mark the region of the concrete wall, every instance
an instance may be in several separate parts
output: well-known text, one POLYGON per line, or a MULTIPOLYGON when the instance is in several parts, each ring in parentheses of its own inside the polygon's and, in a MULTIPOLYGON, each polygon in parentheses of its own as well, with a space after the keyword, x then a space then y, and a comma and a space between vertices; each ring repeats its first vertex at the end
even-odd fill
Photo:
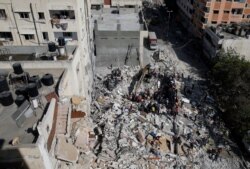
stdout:
POLYGON ((139 57, 138 52, 139 54, 140 40, 140 31, 95 31, 95 41, 97 58, 96 59, 96 66, 110 66, 110 64, 114 65, 115 66, 121 66, 125 64, 125 61, 128 50, 129 45, 132 45, 130 57, 128 58, 127 63, 129 65, 138 65, 139 63, 139 57))

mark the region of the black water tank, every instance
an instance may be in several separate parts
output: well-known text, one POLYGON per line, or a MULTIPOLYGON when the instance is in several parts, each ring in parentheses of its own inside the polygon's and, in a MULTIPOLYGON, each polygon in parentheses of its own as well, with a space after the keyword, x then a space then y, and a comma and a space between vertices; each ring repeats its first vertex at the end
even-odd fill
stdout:
POLYGON ((16 98, 15 102, 18 107, 22 105, 22 103, 26 100, 25 96, 21 95, 18 95, 16 98))
POLYGON ((15 92, 16 95, 22 95, 27 96, 28 95, 27 90, 27 86, 23 85, 23 86, 18 87, 15 92))
POLYGON ((13 104, 14 100, 13 99, 11 92, 7 91, 5 91, 1 93, 0 96, 0 101, 3 106, 8 106, 12 104, 13 104))
POLYGON ((42 86, 40 79, 38 75, 33 75, 35 76, 31 76, 29 79, 29 83, 35 83, 36 84, 38 89, 40 89, 42 86))
POLYGON ((52 75, 50 74, 45 74, 42 78, 41 80, 44 85, 46 86, 50 86, 54 84, 54 80, 52 75))
POLYGON ((14 73, 18 75, 23 73, 23 71, 22 67, 20 63, 15 63, 11 66, 13 66, 14 73))
POLYGON ((4 91, 9 91, 9 88, 8 83, 6 77, 2 76, 0 76, 0 93, 4 91))
POLYGON ((50 43, 48 43, 48 51, 51 52, 55 52, 56 50, 56 44, 52 42, 50 43))
POLYGON ((59 37, 58 40, 58 45, 61 46, 65 46, 66 43, 64 38, 63 37, 59 37))
POLYGON ((30 97, 35 97, 39 95, 38 89, 35 83, 29 83, 27 88, 28 94, 30 97))

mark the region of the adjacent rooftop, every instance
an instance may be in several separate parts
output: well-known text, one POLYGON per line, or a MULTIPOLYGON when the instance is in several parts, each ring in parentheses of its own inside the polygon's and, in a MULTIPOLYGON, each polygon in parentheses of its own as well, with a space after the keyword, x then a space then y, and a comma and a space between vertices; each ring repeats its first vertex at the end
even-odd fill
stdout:
POLYGON ((56 59, 54 57, 55 55, 57 60, 67 60, 74 56, 74 51, 76 50, 77 46, 65 46, 65 53, 62 55, 61 55, 58 47, 58 51, 56 48, 54 52, 49 52, 49 47, 47 46, 2 46, 4 47, 0 47, 0 61, 35 61, 48 60, 52 60, 56 59))
POLYGON ((6 77, 7 82, 9 87, 9 90, 3 92, 10 92, 12 96, 13 100, 8 104, 4 106, 2 97, 3 91, 0 95, 1 99, 0 110, 0 143, 1 148, 5 148, 17 144, 21 145, 28 144, 32 144, 36 142, 38 135, 37 127, 38 123, 42 120, 47 107, 48 99, 47 95, 55 92, 55 88, 64 70, 62 69, 54 69, 38 70, 34 69, 24 70, 24 72, 18 75, 13 72, 13 70, 1 70, 0 68, 1 77, 6 77), (38 95, 29 93, 28 83, 29 85, 36 75, 38 77, 35 84, 38 88, 38 95), (46 73, 52 75, 53 84, 51 80, 48 84, 40 82, 46 73), (24 96, 24 100, 18 100, 17 95, 24 96), (28 78, 25 80, 26 76, 28 78))
POLYGON ((118 9, 114 8, 105 8, 97 10, 92 10, 92 20, 94 21, 96 20, 98 26, 98 30, 105 31, 116 31, 117 29, 117 24, 120 24, 120 30, 125 31, 139 31, 141 28, 139 13, 139 12, 140 11, 135 8, 122 8, 118 9))

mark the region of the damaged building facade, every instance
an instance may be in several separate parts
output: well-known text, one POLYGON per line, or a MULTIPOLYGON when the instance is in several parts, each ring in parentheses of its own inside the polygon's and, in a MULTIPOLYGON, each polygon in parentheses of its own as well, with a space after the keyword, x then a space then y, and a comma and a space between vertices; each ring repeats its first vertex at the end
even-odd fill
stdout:
POLYGON ((88 67, 91 63, 88 57, 83 57, 81 50, 78 46, 66 46, 58 46, 58 50, 53 51, 55 46, 47 45, 49 46, 33 46, 5 47, 1 47, 1 50, 8 50, 9 53, 1 56, 0 68, 1 76, 1 83, 6 84, 1 87, 0 101, 1 99, 0 113, 3 118, 1 121, 1 127, 6 129, 1 131, 1 137, 0 166, 13 167, 35 168, 40 169, 42 168, 51 169, 59 166, 60 160, 74 162, 78 154, 78 150, 70 148, 74 145, 63 142, 70 136, 71 127, 74 119, 79 119, 79 117, 83 117, 90 112, 90 107, 93 79, 92 66, 88 67), (71 158, 61 153, 60 145, 63 144, 63 148, 69 148, 72 153, 76 155, 71 158), (20 97, 23 98, 20 103, 20 97), (7 87, 2 90, 5 85, 7 87), (10 56, 13 59, 9 60, 10 56))

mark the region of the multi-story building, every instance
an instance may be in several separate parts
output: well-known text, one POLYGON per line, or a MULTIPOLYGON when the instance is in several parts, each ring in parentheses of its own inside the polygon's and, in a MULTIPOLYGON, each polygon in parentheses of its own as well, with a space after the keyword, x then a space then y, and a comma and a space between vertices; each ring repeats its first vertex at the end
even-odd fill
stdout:
POLYGON ((79 42, 87 42, 84 39, 88 38, 89 13, 90 5, 89 0, 74 0, 70 1, 54 0, 42 0, 44 1, 36 0, 1 0, 0 5, 0 41, 2 45, 41 45, 45 44, 50 41, 56 41, 60 37, 64 37, 69 44, 74 44, 75 46, 79 42))
POLYGON ((207 25, 209 26, 213 25, 224 24, 244 22, 249 22, 250 20, 250 0, 177 0, 177 4, 180 8, 180 12, 189 23, 196 35, 201 36, 204 29, 207 25))

